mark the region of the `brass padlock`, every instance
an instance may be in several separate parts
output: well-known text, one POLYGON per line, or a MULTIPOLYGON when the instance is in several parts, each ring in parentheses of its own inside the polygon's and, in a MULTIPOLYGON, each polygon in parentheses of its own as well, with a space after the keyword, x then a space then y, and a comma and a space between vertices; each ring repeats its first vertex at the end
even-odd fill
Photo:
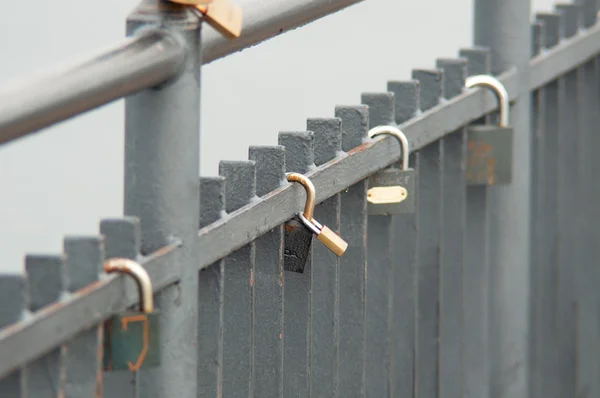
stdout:
POLYGON ((468 141, 467 146, 467 156, 465 178, 468 185, 488 186, 509 184, 512 180, 513 146, 514 129, 509 126, 509 99, 507 91, 500 81, 489 75, 478 75, 470 77, 466 80, 466 87, 471 88, 481 86, 489 88, 497 95, 499 106, 499 125, 472 125, 467 128, 468 141))
POLYGON ((243 23, 242 9, 228 0, 169 0, 172 2, 179 4, 192 6, 200 12, 207 23, 221 34, 229 39, 240 37, 243 23))
POLYGON ((103 365, 105 371, 126 370, 134 372, 142 368, 152 368, 160 365, 159 333, 159 326, 158 311, 154 311, 153 298, 153 293, 151 281, 145 269, 137 263, 128 259, 117 258, 106 261, 104 265, 105 272, 110 273, 114 272, 125 273, 133 277, 136 282, 140 299, 140 312, 126 312, 112 317, 105 324, 103 365))
POLYGON ((302 273, 309 253, 313 235, 331 251, 338 256, 342 256, 346 250, 348 245, 345 241, 329 228, 321 224, 313 218, 315 202, 315 188, 311 181, 303 175, 298 173, 287 173, 286 177, 289 182, 298 182, 305 188, 306 194, 306 201, 303 213, 298 213, 296 217, 286 223, 285 231, 284 258, 284 270, 302 273))
POLYGON ((369 188, 367 192, 368 212, 369 215, 389 215, 414 213, 416 208, 415 188, 416 182, 416 174, 414 169, 409 168, 409 144, 407 139, 403 132, 397 128, 392 126, 379 126, 370 130, 368 134, 371 139, 380 135, 393 135, 399 142, 402 149, 402 170, 393 167, 382 170, 369 177, 369 188))

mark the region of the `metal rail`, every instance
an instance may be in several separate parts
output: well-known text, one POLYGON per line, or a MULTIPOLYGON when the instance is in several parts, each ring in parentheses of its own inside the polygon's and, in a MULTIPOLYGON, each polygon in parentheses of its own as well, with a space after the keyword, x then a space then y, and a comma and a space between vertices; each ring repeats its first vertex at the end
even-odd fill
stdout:
MULTIPOLYGON (((24 86, 6 93, 0 93, 0 145, 32 133, 139 91, 165 82, 179 73, 185 59, 185 49, 183 43, 167 32, 150 30, 136 35, 113 49, 70 69, 34 82, 29 82, 24 86)), ((363 0, 258 0, 243 2, 244 22, 242 37, 229 41, 213 30, 203 32, 202 44, 204 64, 256 44, 345 8, 363 0)))
POLYGON ((184 45, 171 34, 164 31, 150 30, 130 38, 116 48, 100 54, 93 59, 54 75, 49 76, 6 93, 0 94, 0 144, 31 134, 42 129, 146 88, 160 84, 177 75, 181 69, 185 58, 184 45))
MULTIPOLYGON (((175 37, 163 31, 147 31, 128 39, 118 47, 102 54, 93 59, 63 72, 26 85, 16 90, 0 94, 0 144, 14 140, 141 90, 160 84, 176 75, 181 69, 185 55, 184 47, 175 37)), ((202 41, 204 63, 208 63, 266 40, 284 32, 298 27, 361 1, 357 0, 297 0, 282 2, 278 0, 263 1, 248 1, 242 4, 245 15, 244 30, 241 37, 232 41, 226 40, 213 31, 205 31, 202 41)), ((572 68, 600 51, 600 27, 595 26, 570 40, 566 40, 551 51, 542 54, 531 62, 532 89, 538 88, 558 75, 572 68)))

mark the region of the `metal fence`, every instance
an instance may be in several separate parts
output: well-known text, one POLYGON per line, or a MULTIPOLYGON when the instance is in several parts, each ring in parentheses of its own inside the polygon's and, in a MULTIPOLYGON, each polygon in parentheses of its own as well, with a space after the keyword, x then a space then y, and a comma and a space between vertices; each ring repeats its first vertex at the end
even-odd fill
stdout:
POLYGON ((600 104, 600 39, 596 0, 557 5, 554 12, 536 14, 532 24, 528 0, 475 0, 475 47, 458 50, 457 59, 437 59, 432 69, 415 69, 409 81, 392 81, 379 93, 363 93, 361 105, 337 106, 331 118, 308 119, 305 132, 281 132, 278 145, 250 147, 247 161, 221 161, 218 177, 199 178, 199 112, 201 64, 243 48, 357 2, 348 0, 301 0, 245 2, 243 36, 230 42, 210 33, 201 38, 199 17, 188 8, 156 0, 147 0, 128 18, 128 42, 94 60, 0 98, 0 144, 13 140, 126 95, 125 217, 101 221, 99 235, 65 237, 63 255, 26 255, 26 275, 0 275, 0 397, 7 397, 374 397, 600 397, 600 333, 598 297, 599 220, 600 164, 594 155, 600 144, 598 108, 600 104), (103 370, 104 344, 113 318, 139 302, 137 288, 127 276, 104 273, 103 264, 114 257, 134 260, 147 270, 155 295, 158 323, 149 330, 160 349, 160 365, 132 371, 103 370), (486 88, 465 89, 466 77, 492 73, 504 86, 511 104, 511 182, 470 185, 466 174, 473 151, 469 133, 472 126, 495 121, 498 98, 486 88), (303 188, 285 181, 285 172, 305 173, 317 187, 315 217, 349 242, 340 258, 315 241, 302 274, 284 270, 286 223, 305 206, 303 188), (410 166, 416 170, 415 213, 370 216, 367 195, 371 176, 401 160, 402 152, 394 137, 368 138, 369 129, 383 124, 400 128, 411 146, 410 166))

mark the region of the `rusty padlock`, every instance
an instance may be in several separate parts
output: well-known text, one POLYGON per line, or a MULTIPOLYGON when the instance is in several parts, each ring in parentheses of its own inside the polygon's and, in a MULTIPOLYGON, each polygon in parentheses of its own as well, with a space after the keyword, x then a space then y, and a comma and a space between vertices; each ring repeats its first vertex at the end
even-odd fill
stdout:
POLYGON ((514 129, 509 126, 509 99, 507 91, 501 82, 493 76, 487 75, 478 75, 467 78, 465 86, 471 88, 482 86, 491 89, 495 94, 498 100, 500 121, 498 125, 470 125, 467 129, 468 140, 467 145, 467 156, 465 178, 468 185, 488 186, 509 184, 512 180, 513 144, 514 129))
POLYGON ((145 269, 133 260, 117 258, 106 261, 104 265, 105 272, 110 273, 114 272, 125 273, 133 277, 137 285, 140 303, 140 312, 125 312, 112 317, 105 324, 103 369, 107 371, 123 370, 136 371, 142 368, 152 368, 160 365, 159 333, 159 316, 158 311, 154 310, 153 299, 153 293, 151 281, 145 269))

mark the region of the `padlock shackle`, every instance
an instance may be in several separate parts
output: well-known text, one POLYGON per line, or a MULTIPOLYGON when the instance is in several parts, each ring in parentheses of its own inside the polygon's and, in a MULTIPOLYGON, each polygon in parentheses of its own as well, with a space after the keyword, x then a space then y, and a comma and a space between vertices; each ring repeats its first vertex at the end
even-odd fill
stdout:
POLYGON ((391 126, 378 126, 369 130, 368 134, 369 138, 373 138, 380 135, 391 135, 395 137, 399 142, 401 146, 402 154, 402 166, 403 170, 407 170, 409 167, 409 145, 408 140, 404 133, 399 129, 395 127, 391 126))
POLYGON ((137 285, 141 311, 148 314, 154 311, 153 300, 153 291, 150 277, 145 269, 139 264, 133 260, 122 258, 113 258, 104 262, 104 272, 111 273, 115 272, 128 274, 133 277, 137 285))
POLYGON ((295 173, 286 173, 286 178, 288 182, 296 182, 301 184, 305 188, 306 194, 306 200, 304 209, 303 213, 304 217, 308 220, 312 220, 314 211, 315 203, 316 191, 314 186, 312 182, 305 176, 299 173, 295 173))
POLYGON ((508 127, 510 120, 509 114, 510 108, 509 96, 503 84, 496 78, 490 75, 478 75, 474 76, 471 76, 466 79, 465 85, 467 88, 471 88, 480 86, 485 87, 493 91, 497 98, 499 109, 500 127, 508 127))

